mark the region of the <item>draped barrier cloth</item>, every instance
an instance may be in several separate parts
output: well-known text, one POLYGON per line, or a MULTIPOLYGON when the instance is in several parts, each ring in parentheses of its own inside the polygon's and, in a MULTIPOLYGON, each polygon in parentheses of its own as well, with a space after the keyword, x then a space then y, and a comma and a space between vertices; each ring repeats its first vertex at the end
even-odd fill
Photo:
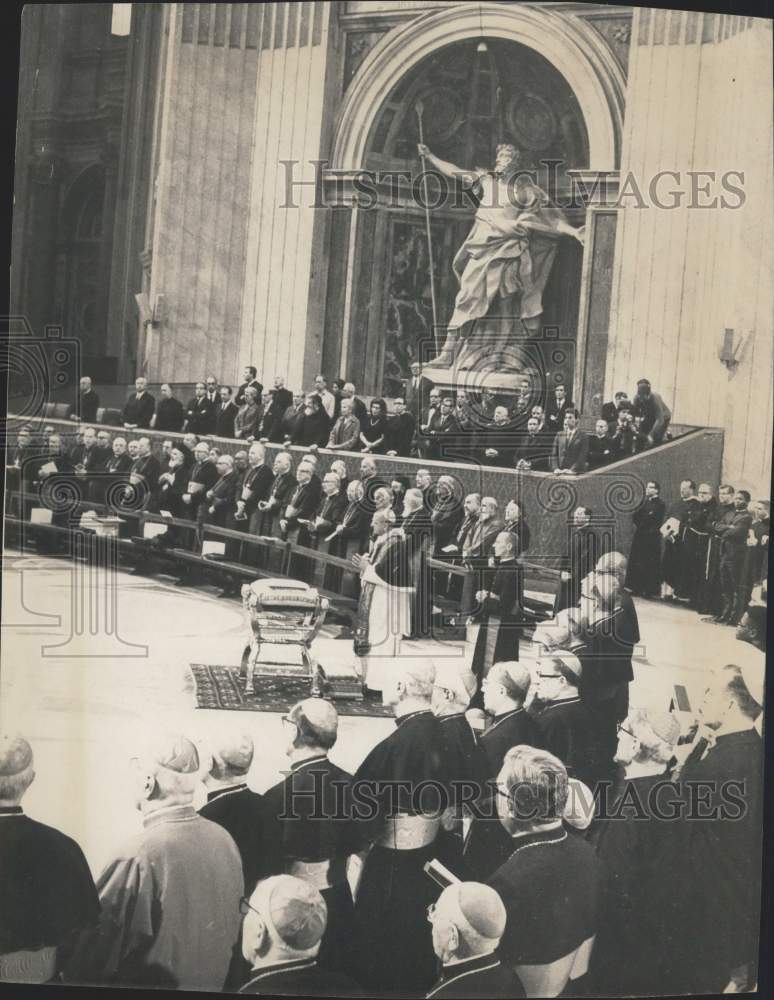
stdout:
MULTIPOLYGON (((388 482, 395 474, 406 474, 412 480, 419 469, 428 469, 435 480, 441 475, 452 475, 462 495, 474 492, 495 497, 502 511, 510 498, 519 503, 532 534, 528 557, 552 567, 559 566, 566 552, 568 527, 574 508, 579 505, 589 506, 602 524, 615 526, 615 548, 628 553, 633 533, 632 514, 642 499, 646 482, 653 478, 662 483, 662 497, 668 506, 678 499, 679 483, 689 469, 692 479, 720 483, 724 433, 719 428, 684 428, 685 434, 637 456, 624 459, 598 470, 573 477, 557 477, 550 473, 526 472, 438 460, 374 456, 378 476, 388 482)), ((318 475, 323 476, 334 459, 345 461, 349 478, 359 478, 360 453, 332 452, 322 449, 318 453, 318 475)), ((12 436, 22 423, 37 431, 48 425, 70 437, 78 429, 69 421, 22 419, 12 414, 8 418, 8 434, 12 436)), ((119 434, 129 440, 147 436, 157 449, 162 440, 182 441, 183 434, 129 430, 100 424, 113 435, 119 434)), ((309 449, 266 444, 267 461, 271 463, 278 451, 290 452, 295 465, 309 449)), ((206 437, 225 452, 233 454, 248 447, 247 442, 206 437)))

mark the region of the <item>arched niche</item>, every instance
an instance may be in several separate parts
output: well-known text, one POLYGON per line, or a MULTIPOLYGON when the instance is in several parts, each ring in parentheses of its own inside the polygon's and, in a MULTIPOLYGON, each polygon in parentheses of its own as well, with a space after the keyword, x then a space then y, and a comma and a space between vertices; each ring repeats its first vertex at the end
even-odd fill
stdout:
POLYGON ((384 99, 417 64, 439 49, 459 41, 482 38, 501 39, 517 43, 533 50, 554 66, 565 79, 581 110, 588 135, 589 169, 599 171, 615 170, 619 163, 624 104, 625 80, 615 57, 602 38, 580 18, 520 5, 502 4, 460 4, 406 23, 389 32, 372 50, 363 62, 348 88, 339 114, 330 165, 335 170, 351 171, 364 168, 371 134, 384 99))

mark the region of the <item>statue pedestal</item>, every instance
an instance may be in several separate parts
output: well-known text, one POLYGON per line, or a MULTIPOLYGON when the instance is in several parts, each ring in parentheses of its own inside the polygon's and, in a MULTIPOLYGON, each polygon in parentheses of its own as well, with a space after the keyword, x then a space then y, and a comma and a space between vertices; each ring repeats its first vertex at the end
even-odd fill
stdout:
POLYGON ((461 370, 455 367, 426 369, 426 374, 438 388, 454 391, 463 390, 470 392, 480 392, 485 389, 491 389, 499 395, 517 395, 528 373, 504 373, 493 371, 483 371, 461 370))

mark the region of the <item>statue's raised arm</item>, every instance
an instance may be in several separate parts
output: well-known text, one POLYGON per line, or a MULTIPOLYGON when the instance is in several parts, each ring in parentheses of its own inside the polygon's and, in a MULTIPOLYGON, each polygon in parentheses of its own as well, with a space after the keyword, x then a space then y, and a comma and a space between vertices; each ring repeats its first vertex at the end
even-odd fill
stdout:
POLYGON ((419 143, 417 148, 420 155, 426 163, 433 167, 446 176, 458 179, 470 184, 476 183, 481 175, 481 171, 463 169, 434 155, 425 144, 419 143))

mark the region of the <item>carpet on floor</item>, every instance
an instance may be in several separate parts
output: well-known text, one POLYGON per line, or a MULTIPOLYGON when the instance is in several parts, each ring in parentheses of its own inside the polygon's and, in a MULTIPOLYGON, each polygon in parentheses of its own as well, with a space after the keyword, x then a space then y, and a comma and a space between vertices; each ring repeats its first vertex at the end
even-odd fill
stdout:
MULTIPOLYGON (((189 666, 194 682, 197 707, 207 709, 284 713, 297 702, 309 696, 309 681, 301 678, 287 677, 266 677, 256 678, 256 692, 251 695, 244 694, 244 682, 239 679, 239 666, 199 664, 194 663, 189 666)), ((389 707, 374 701, 357 701, 338 698, 332 700, 340 716, 383 717, 392 718, 393 712, 389 707)))

